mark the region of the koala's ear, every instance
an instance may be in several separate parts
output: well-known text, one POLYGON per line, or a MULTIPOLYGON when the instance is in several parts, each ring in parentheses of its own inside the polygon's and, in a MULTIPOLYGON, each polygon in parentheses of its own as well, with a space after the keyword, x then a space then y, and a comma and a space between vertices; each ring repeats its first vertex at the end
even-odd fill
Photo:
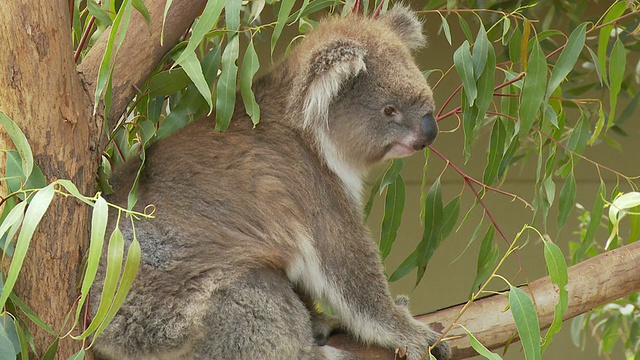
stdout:
POLYGON ((308 77, 308 90, 305 103, 305 127, 309 126, 312 122, 324 119, 328 116, 328 109, 330 104, 345 83, 362 72, 366 71, 365 58, 367 52, 364 46, 356 41, 347 39, 340 39, 328 43, 311 55, 308 77))
POLYGON ((383 22, 396 32, 396 33, 405 43, 411 50, 416 50, 425 46, 426 44, 426 39, 422 31, 422 23, 411 9, 405 6, 399 5, 395 5, 393 9, 390 10, 380 17, 379 20, 383 22))

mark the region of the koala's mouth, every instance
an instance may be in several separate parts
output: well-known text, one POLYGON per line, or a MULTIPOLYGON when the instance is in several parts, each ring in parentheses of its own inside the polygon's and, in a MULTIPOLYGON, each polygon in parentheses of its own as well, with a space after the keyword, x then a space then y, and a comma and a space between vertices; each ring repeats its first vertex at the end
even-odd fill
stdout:
POLYGON ((390 147, 383 159, 384 160, 407 157, 412 154, 416 151, 413 146, 410 146, 406 144, 400 143, 393 143, 390 147))

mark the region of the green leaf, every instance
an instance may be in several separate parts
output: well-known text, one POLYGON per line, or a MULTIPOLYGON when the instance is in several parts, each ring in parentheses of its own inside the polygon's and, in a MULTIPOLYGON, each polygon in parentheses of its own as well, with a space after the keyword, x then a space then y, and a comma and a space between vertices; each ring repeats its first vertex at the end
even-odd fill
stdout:
POLYGON ((149 12, 146 6, 142 0, 132 0, 132 5, 144 18, 147 23, 148 26, 151 27, 151 20, 149 12))
POLYGON ((499 258, 499 250, 494 241, 494 228, 491 224, 487 230, 483 238, 477 262, 477 268, 476 275, 471 290, 471 294, 476 292, 484 282, 488 280, 499 258))
MULTIPOLYGON (((607 50, 610 35, 612 31, 614 26, 612 25, 606 25, 601 28, 598 36, 597 57, 599 60, 600 68, 605 70, 606 66, 607 50)), ((611 6, 608 10, 603 20, 603 23, 607 23, 612 21, 617 18, 625 12, 626 6, 624 1, 618 1, 611 6)), ((602 73, 605 83, 607 83, 606 73, 602 73)))
POLYGON ((0 240, 8 232, 3 245, 2 243, 3 253, 3 260, 6 255, 12 256, 13 252, 9 252, 8 249, 17 231, 22 223, 24 216, 24 211, 28 202, 22 201, 16 205, 9 211, 7 215, 0 224, 0 240))
POLYGON ((238 30, 240 25, 240 14, 242 2, 241 0, 226 0, 225 3, 225 14, 226 28, 229 30, 238 30))
POLYGON ((97 22, 102 26, 106 27, 112 25, 112 20, 108 13, 103 9, 93 0, 87 0, 86 5, 89 12, 92 16, 96 18, 97 22))
POLYGON ((458 14, 459 23, 462 30, 468 42, 473 42, 473 37, 468 24, 466 20, 461 16, 458 14))
POLYGON ((100 97, 106 88, 106 92, 104 100, 104 105, 107 112, 110 106, 110 98, 111 100, 110 89, 111 78, 113 67, 112 62, 116 57, 119 48, 125 38, 131 14, 132 7, 130 0, 123 0, 122 4, 111 26, 104 55, 100 64, 98 72, 98 78, 96 84, 96 88, 94 96, 94 114, 100 103, 100 97))
POLYGON ((576 193, 576 182, 572 171, 565 180, 565 182, 560 192, 559 199, 558 226, 558 230, 563 228, 570 213, 573 208, 575 203, 576 193))
POLYGON ((474 68, 469 43, 468 41, 464 41, 462 45, 454 52, 454 62, 456 69, 459 74, 463 84, 466 96, 467 104, 470 108, 473 104, 478 94, 474 74, 474 68))
POLYGON ((216 25, 226 1, 207 1, 206 5, 200 17, 191 30, 191 35, 188 44, 176 61, 177 64, 181 64, 188 57, 195 56, 195 50, 202 41, 207 33, 216 25))
POLYGON ((607 127, 608 129, 613 123, 615 116, 618 95, 620 92, 622 83, 624 76, 624 72, 626 65, 626 51, 622 42, 618 37, 614 44, 611 54, 609 65, 610 93, 610 109, 607 127))
POLYGON ((604 127, 605 119, 605 118, 602 106, 602 102, 599 102, 598 119, 593 133, 590 138, 587 142, 587 145, 593 145, 597 139, 601 132, 604 127))
POLYGON ((117 224, 109 239, 107 254, 107 262, 105 278, 98 308, 91 323, 83 333, 77 337, 72 337, 75 339, 85 339, 92 333, 98 329, 105 320, 113 301, 120 275, 124 251, 124 240, 123 235, 117 224))
POLYGON ((425 202, 425 221, 422 239, 412 254, 403 261, 390 277, 388 281, 395 281, 401 278, 407 274, 414 268, 418 268, 416 284, 419 283, 423 276, 430 258, 440 244, 442 239, 442 231, 444 220, 444 213, 440 183, 440 178, 437 178, 431 187, 427 195, 425 202))
POLYGON ((70 181, 65 179, 61 179, 56 181, 56 183, 57 183, 63 187, 74 197, 88 205, 92 206, 95 204, 94 203, 80 193, 76 186, 70 181))
POLYGON ((44 214, 48 208, 54 196, 54 185, 53 183, 38 191, 33 197, 25 213, 21 229, 16 242, 13 256, 2 291, 0 298, 0 308, 4 306, 15 284, 34 233, 44 214))
POLYGON ((606 193, 606 187, 605 183, 601 181, 598 192, 595 200, 593 209, 590 214, 589 222, 586 233, 573 257, 573 264, 581 261, 593 243, 597 231, 600 225, 605 203, 606 193))
MULTIPOLYGON (((180 62, 175 61, 180 65, 209 106, 209 110, 213 108, 212 95, 203 73, 201 65, 194 51, 183 56, 184 52, 180 57, 180 62)), ((234 81, 235 79, 235 73, 234 75, 234 81)), ((235 80, 234 82, 234 88, 235 86, 235 80)))
POLYGON ((190 82, 190 78, 182 68, 178 68, 161 72, 151 78, 149 86, 149 93, 151 97, 160 96, 164 96, 171 95, 185 88, 190 82))
POLYGON ((539 110, 544 98, 545 92, 545 88, 547 77, 547 66, 545 57, 537 41, 534 41, 534 45, 529 58, 528 66, 520 99, 519 122, 520 126, 519 133, 523 136, 529 133, 535 121, 539 110))
POLYGON ((70 356, 67 360, 83 360, 85 356, 85 349, 81 349, 81 350, 74 354, 70 356))
POLYGON ((75 318, 74 327, 78 322, 81 317, 81 313, 84 309, 83 306, 87 298, 90 289, 95 279, 103 247, 108 217, 108 206, 106 201, 99 195, 93 207, 90 239, 88 255, 86 259, 86 268, 81 288, 81 296, 78 302, 75 318))
POLYGON ((494 353, 489 350, 477 340, 473 334, 467 329, 463 327, 469 336, 469 340, 470 344, 475 351, 480 355, 487 359, 492 360, 503 360, 498 354, 494 353))
POLYGON ((260 66, 258 57, 254 47, 253 38, 252 38, 247 47, 240 70, 240 89, 243 102, 247 113, 251 118, 254 125, 258 124, 260 119, 260 108, 256 101, 252 88, 253 79, 260 66))
POLYGON ((28 142, 24 134, 14 121, 12 121, 4 112, 0 111, 0 123, 11 139, 19 153, 22 164, 22 171, 24 175, 24 180, 28 179, 32 172, 34 166, 33 155, 28 142))
POLYGON ((600 86, 604 85, 605 80, 604 76, 606 75, 603 68, 601 63, 596 54, 588 45, 587 47, 586 47, 592 59, 598 78, 600 82, 600 86))
POLYGON ((16 306, 35 324, 41 329, 45 331, 51 335, 56 335, 56 333, 48 324, 41 320, 37 314, 31 309, 21 300, 13 293, 9 297, 10 301, 16 306))
POLYGON ((510 286, 509 297, 509 304, 523 348, 526 360, 541 360, 541 346, 540 341, 541 339, 539 321, 532 301, 524 291, 514 286, 510 286))
POLYGON ((629 237, 628 242, 631 243, 636 241, 640 239, 640 206, 637 206, 630 209, 629 230, 629 237))
POLYGON ((548 273, 551 279, 552 283, 558 287, 559 298, 554 310, 554 318, 545 336, 544 344, 542 347, 542 352, 549 345, 552 339, 553 335, 557 333, 561 330, 563 317, 566 312, 568 305, 568 293, 565 286, 568 284, 568 278, 567 265, 563 254, 558 246, 548 241, 544 241, 544 255, 548 273))
POLYGON ((609 208, 609 220, 612 225, 611 231, 611 235, 608 240, 605 246, 605 249, 608 249, 610 244, 614 237, 618 235, 619 224, 622 218, 627 215, 627 212, 631 209, 640 206, 640 192, 630 192, 619 196, 613 200, 609 208))
POLYGON ((134 238, 128 249, 124 269, 120 283, 112 304, 104 320, 96 331, 94 336, 97 337, 102 332, 115 316, 117 312, 123 304, 130 289, 135 279, 139 267, 141 256, 141 250, 140 245, 135 236, 135 231, 134 233, 134 238))
POLYGON ((381 182, 383 176, 381 175, 376 181, 372 187, 369 196, 368 200, 365 206, 363 211, 364 215, 364 219, 365 223, 367 221, 371 211, 374 201, 379 189, 381 182))
POLYGON ((155 136, 156 130, 155 124, 150 120, 146 120, 138 125, 139 132, 138 133, 141 138, 141 143, 142 151, 140 155, 142 162, 139 167, 131 189, 129 192, 127 199, 128 205, 128 210, 132 210, 137 202, 137 189, 140 178, 146 162, 146 149, 148 146, 150 140, 155 136))
POLYGON ((441 235, 443 239, 447 237, 453 230, 459 216, 460 204, 460 196, 457 196, 444 206, 443 213, 443 224, 441 232, 441 235))
MULTIPOLYGON (((309 3, 309 5, 294 12, 286 19, 286 23, 293 22, 300 18, 317 12, 328 7, 334 6, 338 0, 314 0, 309 3)), ((388 2, 384 4, 388 7, 388 2)))
POLYGON ((59 337, 56 337, 55 339, 46 351, 42 357, 41 360, 55 360, 59 342, 59 337))
POLYGON ((491 185, 497 177, 500 164, 502 160, 504 152, 504 148, 506 141, 506 131, 502 122, 496 119, 494 122, 490 138, 489 150, 487 156, 487 164, 484 170, 483 177, 483 183, 487 185, 491 185))
POLYGON ((513 33, 509 41, 509 59, 512 63, 516 63, 520 60, 522 37, 522 33, 517 26, 513 33))
MULTIPOLYGON (((12 353, 14 356, 20 353, 20 342, 17 331, 15 323, 13 317, 6 314, 0 316, 0 336, 4 336, 9 339, 13 347, 13 351, 9 351, 10 355, 12 353)), ((0 344, 0 353, 1 354, 5 351, 2 351, 2 347, 0 344)), ((0 360, 2 357, 0 355, 0 360)))
POLYGON ((229 39, 226 47, 222 55, 222 70, 217 84, 216 109, 216 123, 215 128, 219 131, 225 131, 228 127, 234 111, 236 97, 236 81, 238 69, 236 63, 239 53, 239 35, 234 35, 229 39))
POLYGON ((635 111, 640 100, 640 92, 638 92, 632 99, 628 104, 621 115, 620 116, 615 122, 616 125, 620 126, 630 119, 631 118, 635 118, 635 111))
POLYGON ((480 76, 483 72, 488 70, 485 67, 489 53, 489 48, 493 49, 493 47, 487 38, 487 34, 483 24, 481 22, 476 39, 476 42, 474 43, 472 59, 473 65, 473 73, 476 80, 480 78, 480 76))
POLYGON ((548 99, 560 84, 572 70, 584 46, 586 37, 586 26, 589 24, 585 22, 579 25, 571 34, 564 49, 561 53, 559 58, 554 67, 548 84, 545 97, 548 99))
POLYGON ((290 13, 295 3, 295 0, 282 0, 278 14, 276 26, 275 27, 271 39, 271 54, 273 55, 274 50, 278 40, 286 23, 290 13))
POLYGON ((402 176, 398 175, 395 181, 387 187, 385 201, 384 216, 381 227, 380 250, 381 257, 383 262, 389 254, 397 237, 397 231, 401 223, 405 200, 405 185, 402 176))
POLYGON ((8 337, 4 332, 0 332, 0 360, 15 360, 16 356, 13 345, 9 338, 8 337))
POLYGON ((420 202, 421 206, 420 213, 420 220, 421 224, 424 224, 425 220, 426 208, 425 210, 427 191, 427 173, 430 155, 431 151, 428 147, 423 150, 424 158, 424 163, 422 171, 422 179, 420 188, 421 190, 420 202))
POLYGON ((382 194, 389 185, 395 182, 401 171, 404 165, 404 159, 393 159, 385 171, 382 178, 379 188, 379 194, 382 194))
POLYGON ((452 43, 450 27, 447 20, 446 19, 440 12, 437 13, 441 16, 441 21, 444 34, 447 41, 451 46, 452 44, 452 43))

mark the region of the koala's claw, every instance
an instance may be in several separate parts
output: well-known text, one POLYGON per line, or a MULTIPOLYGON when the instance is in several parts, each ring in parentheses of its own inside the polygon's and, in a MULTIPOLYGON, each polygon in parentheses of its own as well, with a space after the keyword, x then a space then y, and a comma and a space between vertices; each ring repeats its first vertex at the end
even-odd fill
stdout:
POLYGON ((431 354, 435 356, 437 360, 446 360, 450 359, 452 355, 451 350, 449 346, 446 342, 442 341, 441 341, 431 350, 431 354))

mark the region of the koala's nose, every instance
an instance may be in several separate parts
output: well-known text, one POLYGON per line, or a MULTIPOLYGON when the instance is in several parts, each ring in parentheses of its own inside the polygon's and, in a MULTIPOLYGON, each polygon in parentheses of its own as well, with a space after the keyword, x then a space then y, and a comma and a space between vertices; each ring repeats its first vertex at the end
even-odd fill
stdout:
POLYGON ((429 113, 424 115, 421 119, 421 128, 423 139, 423 141, 421 149, 428 146, 433 143, 437 136, 438 132, 438 126, 436 121, 432 113, 429 113))

